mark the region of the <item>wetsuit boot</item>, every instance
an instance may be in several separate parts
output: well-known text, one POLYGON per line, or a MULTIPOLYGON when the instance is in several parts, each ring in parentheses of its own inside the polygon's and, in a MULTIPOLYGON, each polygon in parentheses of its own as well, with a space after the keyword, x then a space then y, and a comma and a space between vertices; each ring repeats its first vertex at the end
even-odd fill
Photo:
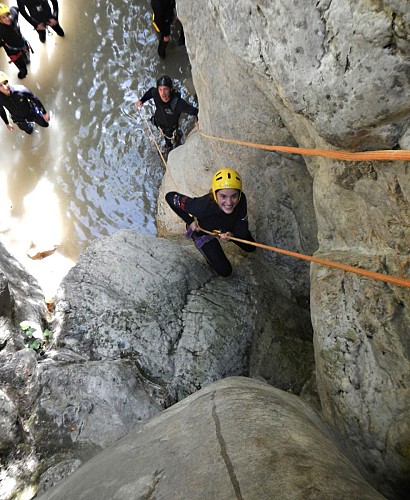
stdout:
POLYGON ((181 29, 179 34, 178 45, 181 46, 185 46, 185 39, 184 30, 181 24, 181 29))
POLYGON ((28 72, 26 66, 22 67, 19 67, 19 71, 17 76, 18 76, 19 79, 24 79, 27 75, 28 72))
POLYGON ((158 46, 158 54, 161 59, 165 59, 166 55, 166 48, 169 42, 165 42, 165 41, 161 39, 158 46))
POLYGON ((17 121, 19 122, 15 122, 19 128, 28 134, 32 134, 34 129, 34 125, 32 122, 26 121, 17 121))
POLYGON ((64 37, 65 35, 64 31, 60 25, 58 24, 54 26, 52 26, 52 28, 60 37, 64 37))
POLYGON ((42 43, 46 43, 46 30, 37 30, 37 32, 39 36, 40 42, 42 43))
POLYGON ((181 142, 183 135, 182 131, 179 129, 177 129, 174 134, 174 148, 176 148, 181 145, 181 142))

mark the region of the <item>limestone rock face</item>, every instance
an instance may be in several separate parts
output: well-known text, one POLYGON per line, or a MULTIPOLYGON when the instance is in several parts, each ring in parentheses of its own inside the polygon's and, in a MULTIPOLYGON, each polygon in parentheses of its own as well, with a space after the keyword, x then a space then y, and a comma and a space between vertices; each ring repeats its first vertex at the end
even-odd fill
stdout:
POLYGON ((259 382, 233 377, 213 384, 180 402, 137 429, 88 462, 68 479, 38 498, 45 500, 70 500, 116 498, 136 499, 154 497, 159 500, 173 498, 198 500, 216 498, 223 500, 238 498, 257 500, 276 498, 342 498, 383 499, 361 476, 358 471, 341 452, 322 420, 298 398, 259 382))
MULTIPOLYGON (((178 0, 178 14, 184 26, 199 108, 199 130, 190 137, 185 146, 170 154, 170 167, 162 186, 163 193, 175 188, 190 195, 201 195, 209 189, 212 173, 221 166, 235 167, 242 175, 249 205, 250 225, 258 242, 349 264, 409 279, 410 199, 408 162, 346 162, 318 157, 287 155, 262 151, 208 138, 203 134, 261 144, 298 146, 305 148, 363 150, 399 148, 410 149, 410 82, 410 13, 407 2, 392 0, 356 2, 352 0, 308 2, 231 0, 196 3, 178 0)), ((409 292, 314 265, 309 280, 307 264, 268 252, 260 252, 273 273, 280 271, 289 285, 293 297, 299 304, 308 303, 310 285, 312 321, 314 326, 317 375, 324 414, 356 445, 359 454, 387 495, 394 496, 391 485, 399 496, 409 489, 410 456, 408 451, 410 410, 408 336, 410 301, 409 292)), ((159 203, 159 229, 165 233, 179 231, 175 216, 159 203)))
POLYGON ((216 276, 190 241, 176 241, 144 236, 125 230, 111 237, 96 240, 64 279, 55 300, 52 344, 40 353, 16 343, 1 351, 0 376, 3 390, 1 402, 3 424, 0 445, 8 454, 4 479, 16 482, 15 490, 28 495, 28 488, 38 488, 31 477, 40 477, 40 491, 44 491, 93 455, 170 405, 216 380, 233 375, 251 375, 269 380, 272 384, 295 393, 306 392, 305 384, 311 379, 314 366, 311 323, 305 309, 297 305, 284 278, 270 276, 265 264, 226 245, 235 273, 227 279, 216 276), (20 451, 14 455, 9 449, 14 445, 20 451))
POLYGON ((217 277, 191 242, 175 241, 142 236, 130 231, 121 231, 112 237, 95 241, 65 279, 57 296, 55 330, 57 347, 70 350, 95 363, 127 359, 133 362, 141 377, 155 383, 164 390, 160 404, 170 404, 206 385, 225 376, 248 373, 250 368, 254 376, 262 376, 261 363, 278 386, 299 392, 313 371, 310 321, 305 311, 292 302, 285 280, 269 277, 266 268, 249 256, 245 257, 231 249, 235 272, 229 279, 217 277), (282 370, 278 376, 268 360, 270 354, 291 366, 283 339, 287 334, 296 340, 292 355, 297 351, 305 363, 294 363, 292 369, 282 370), (277 342, 274 348, 252 348, 251 361, 248 354, 252 344, 260 344, 258 340, 266 330, 277 333, 277 342), (273 296, 278 298, 272 306, 277 313, 275 319, 265 314, 267 304, 273 296), (292 321, 286 320, 292 315, 301 328, 296 334, 292 321))

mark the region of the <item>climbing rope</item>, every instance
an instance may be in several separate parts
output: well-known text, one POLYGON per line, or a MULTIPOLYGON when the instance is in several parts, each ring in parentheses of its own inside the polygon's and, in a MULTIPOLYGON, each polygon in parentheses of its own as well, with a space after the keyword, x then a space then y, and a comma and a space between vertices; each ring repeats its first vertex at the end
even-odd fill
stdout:
POLYGON ((202 132, 197 124, 199 134, 206 138, 222 142, 270 151, 278 151, 288 153, 310 156, 315 156, 324 157, 349 161, 373 161, 377 160, 398 161, 410 160, 410 150, 381 150, 375 151, 353 152, 332 150, 310 149, 296 147, 280 146, 273 146, 238 140, 219 137, 202 132))
MULTIPOLYGON (((240 239, 229 235, 228 240, 234 241, 258 247, 282 254, 320 264, 329 267, 340 269, 344 271, 353 273, 367 277, 405 287, 410 288, 410 280, 403 279, 398 277, 383 274, 371 271, 365 269, 344 264, 337 262, 306 255, 295 252, 282 249, 251 241, 240 239)), ((220 232, 216 230, 211 232, 199 227, 202 232, 219 237, 220 237, 220 232)))
MULTIPOLYGON (((358 153, 352 153, 340 151, 335 151, 308 149, 282 146, 271 146, 241 141, 222 138, 203 133, 197 129, 202 136, 212 139, 235 144, 262 149, 279 151, 304 155, 328 157, 338 159, 354 161, 373 160, 406 160, 410 159, 410 151, 405 150, 370 151, 358 153)), ((404 287, 410 288, 410 280, 403 279, 395 276, 387 275, 325 259, 306 255, 291 251, 259 243, 241 239, 229 235, 228 240, 234 241, 261 248, 285 255, 353 273, 370 278, 404 287)), ((139 108, 137 108, 148 132, 155 145, 169 175, 177 189, 177 185, 171 174, 166 161, 162 153, 159 145, 145 117, 143 117, 139 108)), ((216 230, 211 232, 202 228, 198 225, 199 229, 203 232, 213 236, 220 237, 220 232, 216 230)))

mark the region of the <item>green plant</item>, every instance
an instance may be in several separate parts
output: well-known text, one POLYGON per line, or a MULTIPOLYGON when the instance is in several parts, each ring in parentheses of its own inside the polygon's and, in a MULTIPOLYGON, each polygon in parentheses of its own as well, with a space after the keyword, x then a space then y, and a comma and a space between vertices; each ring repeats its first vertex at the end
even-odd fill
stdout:
POLYGON ((28 347, 38 352, 52 339, 52 333, 50 330, 46 329, 43 331, 39 329, 32 323, 28 321, 22 321, 19 325, 26 337, 27 348, 28 347))

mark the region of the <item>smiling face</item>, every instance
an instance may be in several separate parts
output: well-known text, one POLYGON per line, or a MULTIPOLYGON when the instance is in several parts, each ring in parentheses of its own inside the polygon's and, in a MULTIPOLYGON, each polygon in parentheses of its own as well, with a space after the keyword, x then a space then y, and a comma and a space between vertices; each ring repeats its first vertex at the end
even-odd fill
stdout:
POLYGON ((3 14, 5 15, 0 16, 0 22, 7 25, 11 25, 12 22, 10 13, 3 14))
POLYGON ((221 189, 216 192, 216 197, 217 203, 223 212, 227 214, 231 214, 239 202, 240 192, 236 189, 226 188, 228 189, 221 189))
POLYGON ((172 89, 167 86, 159 86, 158 89, 159 94, 163 102, 167 102, 170 100, 171 90, 172 89))
POLYGON ((10 87, 8 81, 5 81, 0 83, 0 92, 7 96, 11 95, 10 94, 10 87))

